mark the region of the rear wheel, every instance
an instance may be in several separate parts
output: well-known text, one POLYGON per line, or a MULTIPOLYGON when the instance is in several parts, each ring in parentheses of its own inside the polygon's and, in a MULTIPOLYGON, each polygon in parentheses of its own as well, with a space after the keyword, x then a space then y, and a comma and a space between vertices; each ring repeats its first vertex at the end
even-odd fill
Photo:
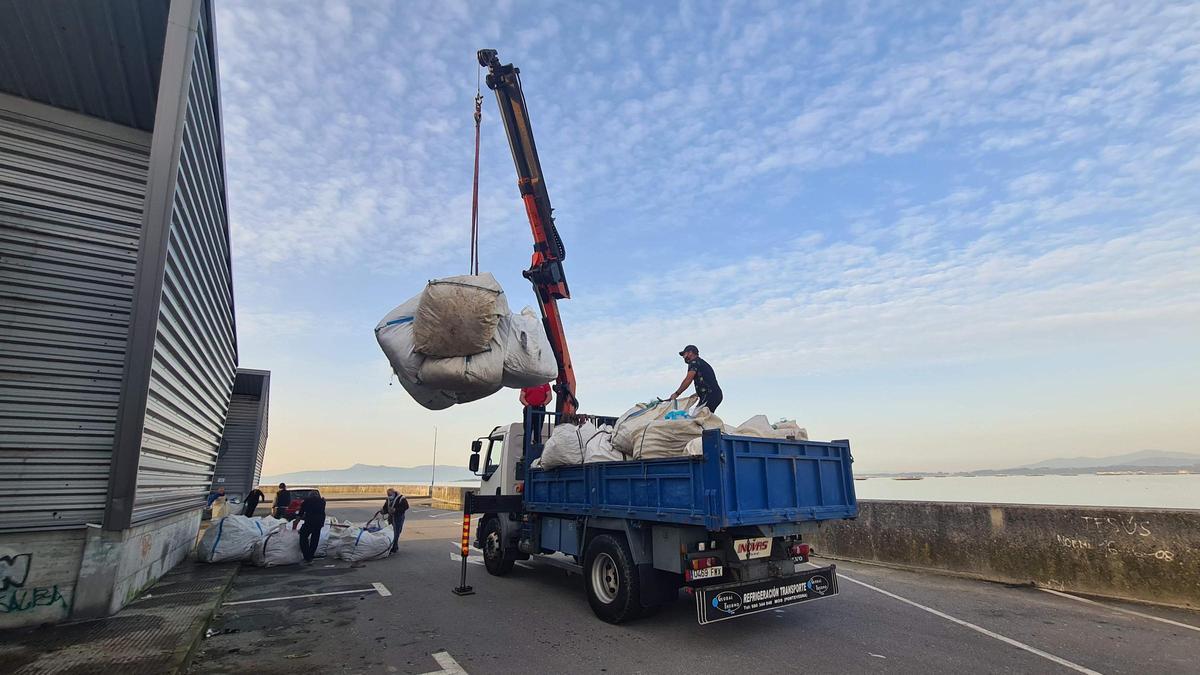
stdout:
POLYGON ((637 618, 641 614, 640 597, 640 582, 632 556, 624 539, 610 535, 599 535, 591 541, 585 553, 584 564, 584 574, 589 603, 597 616, 606 622, 617 624, 637 618))
POLYGON ((495 576, 504 576, 511 572, 516 559, 505 554, 500 523, 497 518, 491 517, 485 523, 481 535, 481 542, 485 566, 488 572, 495 576))

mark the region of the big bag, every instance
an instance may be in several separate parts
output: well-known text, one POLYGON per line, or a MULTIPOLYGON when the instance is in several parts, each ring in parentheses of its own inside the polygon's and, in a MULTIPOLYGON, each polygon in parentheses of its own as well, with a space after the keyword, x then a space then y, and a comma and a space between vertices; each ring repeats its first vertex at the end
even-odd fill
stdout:
POLYGON ((489 272, 477 275, 464 275, 430 281, 421 295, 414 322, 414 346, 416 351, 427 356, 444 358, 467 356, 487 350, 495 335, 500 318, 508 314, 509 310, 502 288, 489 272))

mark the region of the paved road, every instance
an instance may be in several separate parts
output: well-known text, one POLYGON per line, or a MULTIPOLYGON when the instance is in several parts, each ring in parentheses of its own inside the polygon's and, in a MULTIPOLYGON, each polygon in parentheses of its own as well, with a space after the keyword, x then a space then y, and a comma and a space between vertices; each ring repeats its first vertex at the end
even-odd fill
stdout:
MULTIPOLYGON (((243 569, 212 627, 219 632, 204 642, 193 664, 192 673, 425 673, 460 668, 470 673, 706 673, 710 672, 903 673, 1200 673, 1200 614, 1105 601, 1095 604, 1042 591, 840 562, 841 595, 829 599, 707 626, 696 625, 693 604, 683 600, 652 618, 619 627, 602 623, 590 613, 579 577, 540 563, 517 567, 509 578, 491 578, 481 565, 469 565, 470 580, 478 594, 460 599, 449 592, 458 580, 459 563, 453 560, 461 515, 417 506, 411 511, 398 555, 356 566, 338 560, 303 568, 243 569), (228 604, 250 600, 343 591, 350 593, 245 604, 228 604), (383 597, 371 584, 381 583, 392 595, 383 597)), ((378 504, 330 502, 331 514, 364 521, 378 504)))

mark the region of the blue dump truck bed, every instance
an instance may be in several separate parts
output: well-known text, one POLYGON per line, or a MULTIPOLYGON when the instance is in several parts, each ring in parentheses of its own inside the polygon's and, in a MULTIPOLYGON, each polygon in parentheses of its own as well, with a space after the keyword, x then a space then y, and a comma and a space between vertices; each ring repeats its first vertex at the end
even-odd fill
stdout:
POLYGON ((717 429, 703 433, 703 455, 661 459, 593 463, 547 470, 531 469, 526 472, 524 503, 529 512, 599 516, 704 526, 712 531, 733 527, 853 518, 857 515, 849 442, 844 440, 827 442, 783 440, 727 435, 717 429))

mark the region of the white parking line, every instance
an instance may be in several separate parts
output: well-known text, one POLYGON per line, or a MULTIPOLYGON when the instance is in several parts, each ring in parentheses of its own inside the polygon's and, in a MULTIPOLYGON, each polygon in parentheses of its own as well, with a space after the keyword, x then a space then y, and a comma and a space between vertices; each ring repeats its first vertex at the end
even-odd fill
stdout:
POLYGON ((438 671, 432 671, 422 675, 467 675, 467 673, 453 658, 448 652, 443 651, 431 655, 442 669, 438 671))
MULTIPOLYGON (((468 555, 467 561, 469 564, 484 565, 484 563, 481 556, 479 557, 472 555, 468 555)), ((461 554, 453 551, 450 555, 450 560, 461 564, 462 560, 461 554)))
POLYGON ((1062 597, 1097 606, 1114 611, 1157 621, 1178 627, 1195 631, 1200 632, 1200 627, 1136 611, 1109 605, 1088 599, 1046 588, 1039 588, 1039 590, 1062 597))
POLYGON ((330 592, 268 598, 228 602, 223 603, 224 606, 251 604, 304 598, 351 594, 358 594, 376 592, 381 596, 386 597, 391 595, 390 591, 381 583, 375 581, 370 588, 341 591, 330 592))
MULTIPOLYGON (((838 571, 837 576, 839 580, 844 580, 864 587, 972 630, 1041 657, 1078 672, 1090 675, 1102 675, 1097 671, 1093 670, 1000 634, 934 609, 872 585, 847 576, 838 571)), ((821 566, 810 563, 815 569, 821 566)))

